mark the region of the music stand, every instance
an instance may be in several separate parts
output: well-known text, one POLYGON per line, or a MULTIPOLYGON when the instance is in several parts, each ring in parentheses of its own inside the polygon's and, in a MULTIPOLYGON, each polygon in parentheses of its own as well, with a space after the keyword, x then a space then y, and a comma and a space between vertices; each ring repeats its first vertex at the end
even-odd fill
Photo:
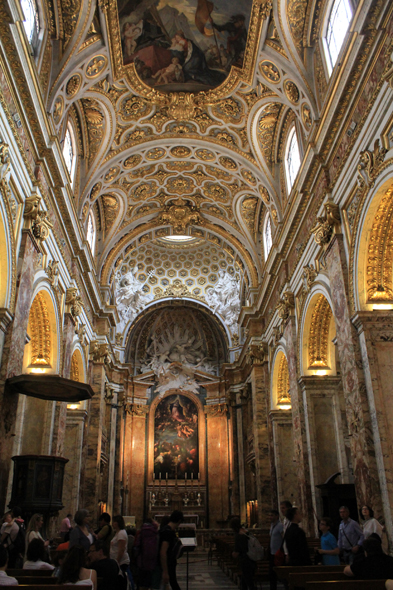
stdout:
POLYGON ((193 522, 189 524, 183 524, 179 526, 179 537, 182 543, 181 554, 182 555, 186 552, 186 590, 188 590, 189 586, 189 552, 194 551, 197 545, 196 534, 196 526, 193 522))

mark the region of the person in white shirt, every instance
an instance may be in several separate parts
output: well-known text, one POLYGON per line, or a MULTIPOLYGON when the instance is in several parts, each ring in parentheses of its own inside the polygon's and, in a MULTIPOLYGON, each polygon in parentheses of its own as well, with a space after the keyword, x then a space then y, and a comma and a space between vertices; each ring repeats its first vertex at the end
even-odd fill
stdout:
POLYGON ((48 570, 53 570, 54 566, 44 561, 45 555, 45 548, 44 541, 41 539, 37 538, 32 540, 29 544, 27 551, 27 559, 23 565, 23 569, 48 570))
POLYGON ((28 559, 27 558, 27 550, 30 543, 33 539, 39 539, 43 540, 46 549, 49 545, 49 541, 45 541, 42 536, 40 531, 44 523, 44 519, 42 514, 37 513, 32 516, 30 520, 26 531, 25 540, 25 553, 24 560, 28 559))
POLYGON ((8 554, 6 548, 2 545, 0 545, 0 586, 18 586, 18 581, 13 577, 7 575, 6 571, 5 571, 8 565, 8 554))
POLYGON ((112 522, 113 530, 115 534, 111 541, 110 546, 110 558, 116 560, 123 572, 127 572, 130 563, 130 559, 127 550, 128 537, 125 528, 125 523, 124 519, 121 515, 113 516, 112 522))
POLYGON ((367 539, 372 533, 376 533, 382 540, 383 527, 375 517, 374 519, 374 512, 370 506, 364 505, 361 509, 360 514, 361 512, 361 518, 363 519, 363 523, 361 525, 363 530, 364 538, 367 539))

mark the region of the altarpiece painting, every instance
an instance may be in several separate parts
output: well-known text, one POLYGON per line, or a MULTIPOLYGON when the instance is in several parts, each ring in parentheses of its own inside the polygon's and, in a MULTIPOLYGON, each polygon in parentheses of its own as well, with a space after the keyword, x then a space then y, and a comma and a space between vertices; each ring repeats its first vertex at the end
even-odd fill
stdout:
POLYGON ((158 404, 155 414, 154 427, 154 472, 157 479, 161 475, 161 479, 175 479, 176 475, 180 480, 186 477, 197 479, 199 470, 198 427, 198 410, 194 402, 188 397, 179 394, 166 397, 158 404))

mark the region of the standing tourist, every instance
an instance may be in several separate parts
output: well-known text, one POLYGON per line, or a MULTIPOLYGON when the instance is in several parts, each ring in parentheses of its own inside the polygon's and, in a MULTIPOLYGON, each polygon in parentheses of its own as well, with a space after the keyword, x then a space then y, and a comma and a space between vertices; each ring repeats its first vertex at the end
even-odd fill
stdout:
POLYGON ((365 505, 361 508, 360 515, 363 522, 362 526, 364 537, 366 540, 372 533, 376 533, 382 540, 383 528, 379 522, 374 516, 374 512, 370 506, 365 505))
POLYGON ((231 520, 230 525, 235 534, 235 546, 232 555, 235 558, 239 558, 241 570, 241 590, 254 590, 254 579, 256 568, 256 562, 252 560, 248 557, 248 548, 249 538, 246 531, 242 526, 238 517, 231 520))
POLYGON ((270 530, 269 557, 269 572, 270 590, 276 590, 277 586, 277 576, 274 570, 274 557, 277 551, 281 548, 283 541, 282 534, 283 536, 283 525, 279 519, 279 512, 276 510, 272 510, 270 513, 270 523, 271 521, 270 530))
POLYGON ((77 545, 82 546, 87 552, 89 548, 93 541, 93 536, 90 530, 90 521, 89 512, 85 509, 80 509, 75 514, 74 519, 76 526, 72 530, 70 534, 69 548, 73 547, 77 545))
POLYGON ((340 517, 342 518, 339 528, 338 546, 342 555, 344 562, 349 565, 353 563, 356 553, 358 553, 360 547, 363 544, 364 536, 359 524, 350 518, 350 512, 347 506, 342 506, 339 510, 340 517))
POLYGON ((337 541, 333 534, 330 531, 332 525, 332 521, 329 517, 325 517, 320 520, 319 528, 322 533, 321 540, 321 549, 316 549, 317 552, 322 555, 322 565, 340 565, 340 560, 339 556, 340 550, 338 547, 337 541))
POLYGON ((298 526, 302 519, 302 512, 297 508, 290 508, 287 512, 287 517, 290 522, 286 530, 284 538, 288 554, 287 565, 292 566, 302 566, 311 565, 311 561, 308 548, 305 532, 298 526))
POLYGON ((110 543, 110 558, 116 560, 123 572, 126 573, 129 567, 130 559, 127 550, 127 544, 128 540, 125 528, 125 523, 124 518, 120 515, 116 515, 112 520, 114 535, 110 543))
POLYGON ((180 587, 177 581, 176 574, 176 570, 178 554, 181 547, 181 541, 176 537, 176 532, 180 524, 183 520, 183 512, 176 510, 171 513, 169 523, 160 530, 160 546, 159 550, 160 562, 162 570, 162 579, 161 583, 165 586, 169 583, 172 590, 180 590, 180 587))

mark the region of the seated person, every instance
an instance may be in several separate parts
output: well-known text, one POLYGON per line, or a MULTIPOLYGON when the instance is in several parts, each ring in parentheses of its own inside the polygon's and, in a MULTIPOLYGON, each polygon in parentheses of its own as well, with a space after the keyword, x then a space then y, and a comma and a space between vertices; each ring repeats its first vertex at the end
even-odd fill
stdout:
POLYGON ((87 586, 95 590, 97 589, 97 575, 94 570, 85 568, 87 559, 86 551, 82 545, 75 545, 69 549, 62 565, 58 580, 58 584, 71 585, 87 586))
POLYGON ((34 538, 29 544, 27 550, 27 559, 23 565, 23 569, 46 570, 53 570, 54 566, 44 561, 45 557, 45 546, 44 541, 40 538, 34 538))
POLYGON ((98 582, 98 590, 123 590, 127 585, 126 575, 122 572, 116 560, 109 558, 109 547, 103 540, 96 540, 90 547, 88 553, 88 566, 97 572, 98 582))
POLYGON ((384 554, 382 549, 381 542, 374 538, 368 538, 363 542, 364 554, 364 558, 356 560, 353 564, 346 566, 343 573, 349 577, 353 577, 360 580, 365 580, 384 579, 393 578, 393 557, 384 554))
POLYGON ((8 576, 5 570, 8 565, 8 553, 5 547, 0 543, 0 586, 18 586, 18 581, 13 577, 8 576))

